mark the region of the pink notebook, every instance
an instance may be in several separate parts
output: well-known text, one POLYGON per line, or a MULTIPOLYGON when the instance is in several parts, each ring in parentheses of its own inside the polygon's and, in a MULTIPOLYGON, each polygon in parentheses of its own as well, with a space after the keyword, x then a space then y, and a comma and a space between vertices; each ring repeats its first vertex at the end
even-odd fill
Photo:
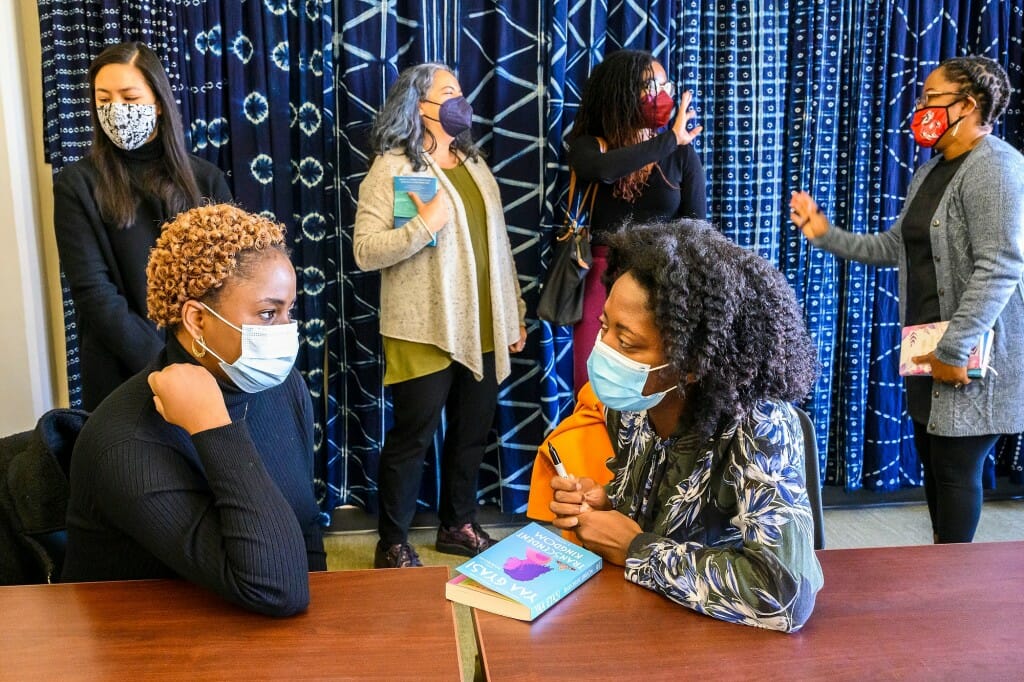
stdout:
MULTIPOLYGON (((899 375, 904 376, 931 375, 931 364, 917 364, 912 361, 913 357, 927 354, 934 350, 948 327, 948 321, 903 327, 900 356, 899 375)), ((971 350, 967 365, 967 375, 972 378, 983 378, 988 370, 994 333, 990 328, 971 350)))

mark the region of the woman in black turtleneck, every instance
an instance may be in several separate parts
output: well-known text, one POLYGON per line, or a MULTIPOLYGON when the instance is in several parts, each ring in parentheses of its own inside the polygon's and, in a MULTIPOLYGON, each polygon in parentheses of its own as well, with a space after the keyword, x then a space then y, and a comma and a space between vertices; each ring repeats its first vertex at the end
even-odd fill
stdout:
POLYGON ((164 223, 180 212, 202 204, 232 201, 224 174, 212 164, 186 153, 180 116, 165 72, 156 54, 143 43, 132 42, 109 46, 90 64, 89 79, 92 98, 93 142, 87 157, 63 169, 54 182, 54 223, 61 265, 75 305, 80 357, 83 407, 91 412, 115 388, 148 364, 164 346, 164 335, 146 317, 146 262, 164 223))
POLYGON ((308 387, 293 364, 299 348, 298 326, 290 317, 296 296, 295 270, 289 259, 282 225, 227 204, 193 208, 168 222, 150 254, 148 272, 148 317, 168 332, 166 346, 145 369, 119 386, 93 413, 77 438, 72 459, 67 517, 68 538, 62 578, 66 582, 179 577, 203 586, 231 602, 258 613, 285 617, 303 611, 309 602, 308 572, 327 568, 313 486, 313 413, 308 387))

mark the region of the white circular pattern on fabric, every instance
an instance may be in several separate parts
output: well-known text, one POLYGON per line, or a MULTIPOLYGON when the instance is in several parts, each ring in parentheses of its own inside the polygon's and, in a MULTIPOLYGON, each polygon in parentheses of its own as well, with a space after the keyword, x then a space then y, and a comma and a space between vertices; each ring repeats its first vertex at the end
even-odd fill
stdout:
POLYGON ((288 41, 281 41, 271 50, 271 58, 275 66, 283 71, 290 71, 290 62, 289 45, 288 41))
POLYGON ((235 55, 243 64, 248 64, 252 58, 254 53, 254 49, 252 43, 248 37, 241 33, 238 33, 232 42, 231 47, 231 53, 235 55))
POLYGON ((247 120, 251 123, 255 125, 262 123, 267 119, 269 112, 269 106, 266 98, 262 93, 254 91, 247 95, 243 101, 243 110, 247 120))
POLYGON ((220 148, 229 142, 228 123, 227 119, 223 117, 219 117, 209 122, 207 136, 210 145, 220 148))
POLYGON ((265 7, 273 14, 279 16, 284 15, 289 9, 287 0, 263 0, 265 7))
POLYGON ((307 101, 298 108, 296 116, 296 120, 300 128, 307 136, 312 135, 319 130, 322 120, 319 107, 307 101))
POLYGON ((299 162, 298 167, 298 176, 304 185, 310 188, 316 187, 322 182, 324 174, 324 168, 320 161, 312 157, 306 157, 299 162))
POLYGON ((273 180, 274 175, 273 168, 273 162, 270 156, 264 154, 260 154, 251 161, 250 170, 254 178, 259 182, 263 184, 270 184, 273 180))

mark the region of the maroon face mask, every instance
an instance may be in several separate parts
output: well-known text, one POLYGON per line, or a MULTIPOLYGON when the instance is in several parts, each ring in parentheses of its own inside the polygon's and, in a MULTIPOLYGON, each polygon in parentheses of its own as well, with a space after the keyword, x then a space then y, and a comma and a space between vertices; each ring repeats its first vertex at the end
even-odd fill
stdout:
POLYGON ((655 129, 661 128, 668 124, 675 104, 671 96, 663 91, 659 91, 656 97, 648 95, 643 96, 641 106, 645 121, 648 127, 655 129))

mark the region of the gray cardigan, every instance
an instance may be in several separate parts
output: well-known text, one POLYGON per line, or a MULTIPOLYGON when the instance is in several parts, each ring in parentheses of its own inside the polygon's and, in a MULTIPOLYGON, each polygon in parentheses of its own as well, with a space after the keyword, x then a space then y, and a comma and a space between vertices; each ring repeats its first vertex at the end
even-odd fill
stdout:
MULTIPOLYGON (((479 381, 483 372, 478 295, 474 257, 465 209, 456 189, 428 155, 426 169, 413 172, 411 163, 401 150, 392 150, 376 158, 360 187, 353 239, 354 261, 362 270, 381 270, 380 331, 383 336, 434 345, 451 354, 452 360, 468 368, 479 381), (394 177, 398 175, 436 177, 439 191, 445 196, 450 221, 437 233, 437 247, 428 247, 432 234, 418 215, 400 228, 394 228, 394 177)), ((498 186, 487 165, 481 160, 464 162, 482 195, 486 209, 487 236, 496 379, 500 384, 511 372, 508 346, 518 341, 520 326, 525 325, 525 304, 522 299, 498 186)))
MULTIPOLYGON (((928 432, 943 436, 965 436, 1003 433, 1010 434, 1024 432, 1024 158, 1013 146, 988 134, 973 150, 950 181, 931 221, 931 241, 936 271, 941 319, 951 322, 936 350, 936 356, 948 365, 965 366, 970 350, 986 329, 994 329, 994 346, 990 365, 995 370, 959 389, 934 381, 928 432)), ((899 266, 900 320, 904 320, 907 282, 905 250, 901 232, 903 218, 925 176, 940 159, 937 155, 914 173, 903 209, 891 230, 875 234, 854 234, 833 226, 824 236, 813 240, 813 244, 842 257, 877 266, 899 266)))

